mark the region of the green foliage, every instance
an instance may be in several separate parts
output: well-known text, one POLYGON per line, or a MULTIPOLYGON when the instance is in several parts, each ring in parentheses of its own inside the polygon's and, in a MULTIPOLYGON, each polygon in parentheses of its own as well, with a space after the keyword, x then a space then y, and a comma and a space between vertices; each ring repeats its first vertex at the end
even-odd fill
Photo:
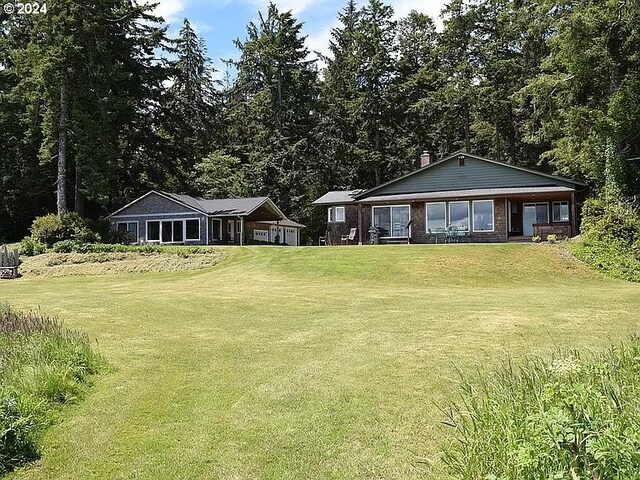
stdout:
POLYGON ((542 241, 542 237, 539 235, 535 235, 537 236, 533 236, 531 240, 535 243, 540 243, 542 241))
POLYGON ((89 228, 87 221, 74 212, 61 215, 51 214, 36 218, 33 222, 31 229, 31 235, 34 240, 42 243, 50 247, 55 243, 64 240, 75 240, 79 242, 96 242, 100 240, 100 236, 89 228))
POLYGON ((600 199, 594 198, 586 201, 583 208, 582 223, 582 235, 580 240, 572 242, 569 247, 574 255, 589 265, 614 277, 636 282, 640 282, 640 216, 630 205, 610 199, 600 199))
POLYGON ((552 244, 556 243, 557 239, 557 235, 553 234, 549 234, 548 236, 547 234, 547 241, 552 244))
POLYGON ((105 365, 103 359, 92 350, 89 339, 81 333, 65 329, 58 321, 35 312, 25 313, 15 311, 3 305, 0 309, 0 473, 4 473, 37 458, 39 437, 45 427, 53 421, 52 414, 58 405, 75 400, 81 396, 84 384, 105 365))
POLYGON ((205 158, 195 167, 197 175, 196 183, 202 195, 208 198, 235 198, 247 196, 250 189, 243 166, 238 158, 228 155, 221 151, 214 151, 205 158))
POLYGON ((615 240, 601 240, 585 238, 579 241, 572 242, 569 247, 572 253, 578 258, 590 266, 607 274, 613 277, 634 282, 640 282, 640 252, 639 243, 637 242, 631 247, 615 240))
POLYGON ((148 244, 144 245, 111 244, 99 243, 85 243, 74 240, 64 240, 54 244, 52 250, 57 253, 79 253, 84 254, 115 253, 125 253, 130 252, 146 254, 168 253, 175 254, 179 256, 185 256, 210 253, 216 251, 213 248, 204 246, 165 246, 148 244))
POLYGON ((24 238, 20 243, 19 250, 22 255, 30 256, 39 255, 45 253, 47 249, 47 245, 30 236, 24 238))
POLYGON ((603 199, 597 199, 593 198, 586 201, 583 208, 582 217, 582 231, 583 235, 593 240, 620 242, 626 246, 630 246, 640 238, 640 215, 630 206, 619 201, 610 201, 603 199))
POLYGON ((482 372, 476 381, 463 380, 460 402, 447 410, 447 425, 453 428, 453 440, 445 446, 444 459, 453 477, 463 479, 517 479, 636 478, 640 456, 640 340, 636 337, 627 344, 586 360, 578 352, 556 354, 551 360, 532 358, 517 366, 510 359, 494 372, 482 372))

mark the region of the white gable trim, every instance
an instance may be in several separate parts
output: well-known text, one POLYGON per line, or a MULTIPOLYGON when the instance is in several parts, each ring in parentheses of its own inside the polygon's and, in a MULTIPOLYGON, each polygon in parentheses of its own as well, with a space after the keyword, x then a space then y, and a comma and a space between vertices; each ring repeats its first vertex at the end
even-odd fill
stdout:
MULTIPOLYGON (((154 190, 152 190, 126 205, 122 207, 106 217, 106 218, 110 218, 116 216, 120 212, 133 205, 143 199, 152 194, 156 194, 164 198, 182 206, 198 213, 206 215, 206 213, 191 206, 154 190)), ((130 216, 141 216, 133 214, 130 216)), ((156 215, 162 215, 161 213, 156 215)))

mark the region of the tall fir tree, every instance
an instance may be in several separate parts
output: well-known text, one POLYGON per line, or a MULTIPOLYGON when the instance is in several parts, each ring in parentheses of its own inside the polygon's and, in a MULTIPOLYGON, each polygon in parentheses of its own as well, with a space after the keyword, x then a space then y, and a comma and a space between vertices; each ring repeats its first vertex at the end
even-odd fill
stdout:
POLYGON ((310 207, 309 184, 313 181, 311 176, 317 156, 317 148, 313 134, 317 125, 319 88, 316 61, 310 58, 302 32, 302 25, 290 12, 280 13, 274 4, 270 4, 265 15, 260 12, 258 22, 251 22, 247 28, 247 37, 245 41, 236 40, 236 45, 240 52, 240 58, 232 64, 237 70, 237 77, 229 93, 226 108, 228 153, 242 160, 253 194, 270 195, 284 210, 304 215, 310 207))

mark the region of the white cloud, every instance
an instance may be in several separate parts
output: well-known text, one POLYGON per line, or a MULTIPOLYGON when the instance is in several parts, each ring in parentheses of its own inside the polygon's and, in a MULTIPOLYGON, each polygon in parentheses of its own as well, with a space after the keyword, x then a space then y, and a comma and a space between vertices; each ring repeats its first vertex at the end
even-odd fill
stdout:
MULTIPOLYGON (((283 12, 291 10, 294 15, 297 15, 310 9, 310 8, 326 2, 328 0, 272 0, 277 6, 279 11, 283 12)), ((251 6, 261 11, 265 11, 271 0, 247 0, 251 6)))
POLYGON ((159 4, 155 9, 154 14, 163 17, 166 22, 170 22, 176 19, 177 15, 184 11, 186 7, 186 0, 158 0, 159 4))

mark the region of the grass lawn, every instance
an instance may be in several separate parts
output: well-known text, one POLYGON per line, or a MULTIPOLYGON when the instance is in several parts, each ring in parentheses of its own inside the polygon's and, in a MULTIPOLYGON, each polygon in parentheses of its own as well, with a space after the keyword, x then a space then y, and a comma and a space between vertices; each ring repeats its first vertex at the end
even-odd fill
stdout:
POLYGON ((64 410, 61 422, 46 433, 43 460, 12 475, 16 478, 67 479, 104 478, 368 478, 438 478, 438 447, 446 432, 438 407, 457 394, 457 367, 472 373, 474 365, 490 363, 505 355, 545 354, 560 345, 585 349, 623 340, 640 328, 640 285, 603 277, 551 246, 507 244, 308 248, 249 247, 224 249, 225 256, 216 267, 199 271, 53 278, 25 278, 0 283, 0 296, 18 308, 39 307, 97 339, 98 349, 114 368, 99 377, 84 401, 64 410))

